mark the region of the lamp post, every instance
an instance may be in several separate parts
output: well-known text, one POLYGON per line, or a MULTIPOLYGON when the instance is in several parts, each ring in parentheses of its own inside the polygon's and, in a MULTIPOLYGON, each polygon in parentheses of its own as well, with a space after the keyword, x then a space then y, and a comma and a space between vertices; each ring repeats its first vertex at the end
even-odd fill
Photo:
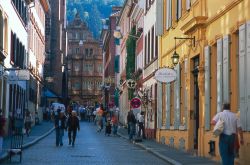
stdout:
POLYGON ((68 69, 68 60, 66 56, 66 63, 62 65, 63 69, 63 77, 62 81, 63 80, 62 84, 62 88, 63 92, 62 90, 63 101, 65 105, 66 110, 68 106, 68 71, 70 71, 70 69, 68 69))
POLYGON ((193 37, 174 37, 175 41, 175 49, 173 54, 171 58, 172 60, 172 62, 174 66, 178 64, 179 62, 180 55, 179 57, 179 55, 176 51, 176 40, 179 40, 177 39, 182 40, 188 40, 186 39, 191 40, 193 41, 193 45, 195 48, 195 36, 193 37))

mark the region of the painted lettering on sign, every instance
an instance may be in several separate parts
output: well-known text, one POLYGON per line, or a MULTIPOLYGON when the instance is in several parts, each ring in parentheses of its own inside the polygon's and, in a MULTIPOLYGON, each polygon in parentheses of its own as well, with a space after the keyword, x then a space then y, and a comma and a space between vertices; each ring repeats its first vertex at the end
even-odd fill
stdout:
POLYGON ((157 70, 155 74, 155 79, 160 82, 167 83, 169 83, 177 79, 176 78, 177 75, 175 70, 168 68, 162 68, 158 70, 157 70))

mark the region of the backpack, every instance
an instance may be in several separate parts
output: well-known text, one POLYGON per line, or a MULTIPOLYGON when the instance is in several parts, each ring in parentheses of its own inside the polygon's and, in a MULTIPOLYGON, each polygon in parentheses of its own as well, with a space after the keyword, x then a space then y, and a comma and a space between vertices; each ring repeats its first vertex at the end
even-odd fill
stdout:
POLYGON ((219 119, 215 125, 213 131, 214 138, 215 137, 217 137, 223 132, 224 128, 224 122, 220 117, 219 119))

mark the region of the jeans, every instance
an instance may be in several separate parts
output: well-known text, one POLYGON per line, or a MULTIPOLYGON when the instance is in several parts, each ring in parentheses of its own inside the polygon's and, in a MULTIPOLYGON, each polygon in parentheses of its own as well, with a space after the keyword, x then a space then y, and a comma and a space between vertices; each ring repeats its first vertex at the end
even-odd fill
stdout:
POLYGON ((77 129, 71 129, 73 130, 69 129, 68 132, 69 144, 70 146, 72 142, 72 145, 74 145, 77 131, 77 129), (72 134, 73 132, 73 136, 72 138, 72 134))
POLYGON ((132 140, 134 135, 135 135, 135 123, 131 122, 129 122, 129 129, 130 127, 129 136, 129 140, 132 140))
POLYGON ((234 144, 235 140, 235 134, 231 135, 221 134, 219 140, 219 149, 222 161, 222 165, 234 165, 234 160, 235 156, 234 152, 235 152, 234 148, 235 142, 234 144))
POLYGON ((145 131, 143 122, 139 122, 139 128, 138 135, 140 138, 141 135, 141 131, 142 133, 142 137, 145 138, 145 131))
POLYGON ((118 126, 119 125, 115 124, 113 126, 113 134, 116 135, 117 133, 118 126))
POLYGON ((60 128, 56 128, 56 146, 58 146, 60 145, 58 144, 63 145, 63 139, 64 133, 64 129, 60 128))

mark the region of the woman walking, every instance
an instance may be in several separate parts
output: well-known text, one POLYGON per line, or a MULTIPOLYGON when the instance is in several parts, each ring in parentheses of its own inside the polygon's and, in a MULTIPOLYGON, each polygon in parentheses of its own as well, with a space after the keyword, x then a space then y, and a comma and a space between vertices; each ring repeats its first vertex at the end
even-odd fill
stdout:
POLYGON ((64 134, 64 129, 66 128, 65 126, 66 118, 64 114, 64 112, 59 109, 58 109, 56 114, 55 117, 55 121, 56 137, 56 146, 63 146, 63 139, 62 141, 64 134))
POLYGON ((27 135, 28 137, 31 129, 32 117, 32 116, 30 112, 28 111, 27 110, 24 121, 25 125, 26 136, 27 135))
POLYGON ((72 147, 74 147, 76 135, 77 134, 77 130, 80 131, 79 119, 78 119, 76 111, 72 111, 72 115, 69 116, 67 124, 68 128, 68 132, 69 144, 70 146, 72 143, 72 147))

